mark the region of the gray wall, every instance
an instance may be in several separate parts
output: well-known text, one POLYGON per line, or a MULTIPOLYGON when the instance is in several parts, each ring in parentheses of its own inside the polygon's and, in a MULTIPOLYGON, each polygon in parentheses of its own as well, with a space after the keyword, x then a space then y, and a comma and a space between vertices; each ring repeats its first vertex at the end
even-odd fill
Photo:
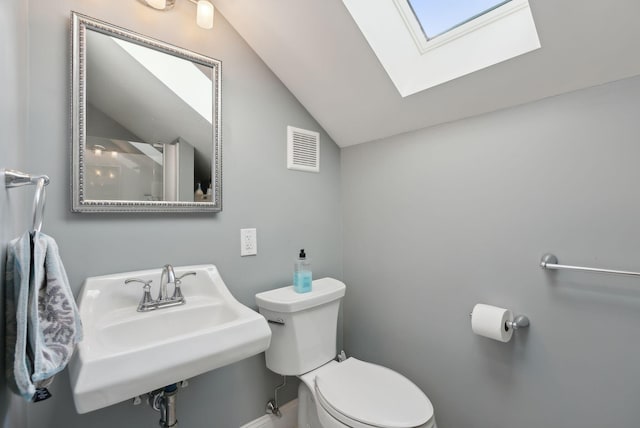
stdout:
POLYGON ((640 78, 633 78, 490 114, 342 150, 342 169, 345 281, 347 285, 344 339, 350 354, 390 366, 412 378, 432 399, 440 427, 507 428, 560 427, 564 428, 637 427, 640 419, 638 354, 640 350, 640 291, 637 279, 568 272, 547 273, 538 266, 542 253, 554 252, 562 263, 640 270, 640 205, 639 192, 640 78), (505 307, 530 316, 531 327, 506 344, 473 335, 468 314, 478 301, 505 307))
MULTIPOLYGON (((24 167, 24 152, 23 147, 26 142, 26 110, 27 36, 26 24, 28 12, 27 3, 19 0, 2 0, 0 4, 0 81, 4 83, 0 97, 0 169, 18 169, 24 167)), ((17 189, 8 190, 1 186, 0 191, 0 342, 3 351, 0 357, 0 418, 0 427, 9 428, 22 426, 25 422, 25 405, 14 395, 9 392, 4 381, 5 366, 4 349, 5 312, 4 289, 6 246, 7 242, 17 236, 26 225, 25 219, 27 211, 25 193, 17 189)), ((4 174, 0 172, 0 183, 4 183, 4 174)))
MULTIPOLYGON (((253 307, 255 293, 291 283, 293 263, 298 249, 304 247, 313 258, 316 276, 342 277, 339 150, 306 111, 218 13, 213 31, 200 30, 195 24, 195 5, 181 0, 171 12, 156 12, 135 1, 121 2, 70 0, 61 1, 29 0, 28 144, 25 149, 24 169, 51 175, 43 231, 56 239, 73 288, 77 293, 85 277, 109 273, 160 267, 167 262, 176 265, 216 263, 231 293, 244 304, 253 307), (222 60, 223 180, 223 211, 216 215, 126 215, 74 214, 70 212, 69 53, 69 22, 71 9, 144 34, 222 60), (313 174, 286 170, 286 125, 292 125, 321 132, 321 173, 313 174), (258 256, 240 258, 239 230, 243 227, 256 227, 258 231, 258 256)), ((190 386, 179 393, 178 416, 182 427, 235 428, 263 414, 265 404, 281 379, 264 368, 264 357, 260 355, 192 379, 190 386)), ((157 427, 158 415, 145 407, 120 404, 84 415, 77 415, 73 406, 67 373, 62 373, 52 387, 53 399, 28 405, 28 427, 147 427, 157 427)), ((293 386, 284 399, 290 399, 296 394, 293 386)), ((2 407, 6 407, 7 398, 3 396, 2 407)))

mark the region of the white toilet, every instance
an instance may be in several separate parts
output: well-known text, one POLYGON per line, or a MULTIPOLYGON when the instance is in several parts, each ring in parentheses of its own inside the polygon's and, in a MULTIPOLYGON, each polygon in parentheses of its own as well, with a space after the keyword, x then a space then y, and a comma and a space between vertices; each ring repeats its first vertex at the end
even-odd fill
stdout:
POLYGON ((272 332, 271 344, 266 353, 266 364, 269 369, 281 375, 294 375, 300 377, 298 421, 298 428, 436 428, 433 406, 428 398, 418 387, 405 377, 387 368, 351 358, 338 363, 335 359, 337 353, 336 342, 338 312, 341 299, 345 293, 345 284, 331 277, 313 281, 312 292, 300 294, 295 292, 292 286, 280 288, 257 294, 256 301, 260 312, 269 322, 272 332))

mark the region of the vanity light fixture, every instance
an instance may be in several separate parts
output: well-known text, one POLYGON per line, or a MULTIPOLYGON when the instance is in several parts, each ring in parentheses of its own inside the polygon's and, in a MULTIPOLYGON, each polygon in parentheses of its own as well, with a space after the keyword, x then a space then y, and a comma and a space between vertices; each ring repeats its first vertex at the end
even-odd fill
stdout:
POLYGON ((205 29, 210 29, 213 27, 213 23, 215 11, 213 4, 206 0, 189 0, 197 4, 197 10, 196 21, 198 26, 205 29))
MULTIPOLYGON (((196 21, 197 25, 205 29, 210 29, 213 27, 213 23, 215 11, 213 4, 208 0, 188 0, 192 3, 196 4, 197 8, 196 21)), ((176 0, 138 0, 148 6, 157 10, 165 11, 174 7, 176 0)))
POLYGON ((105 148, 104 146, 97 144, 92 146, 94 147, 93 148, 95 156, 101 156, 105 148))

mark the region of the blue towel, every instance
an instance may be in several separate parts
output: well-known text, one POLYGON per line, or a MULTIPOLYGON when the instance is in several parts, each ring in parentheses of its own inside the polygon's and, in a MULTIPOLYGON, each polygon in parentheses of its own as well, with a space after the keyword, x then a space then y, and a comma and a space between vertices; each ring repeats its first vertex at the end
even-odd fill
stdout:
POLYGON ((68 279, 60 258, 57 245, 51 237, 39 232, 28 233, 9 243, 7 250, 6 288, 6 342, 7 378, 19 394, 29 401, 33 400, 36 389, 45 388, 52 382, 53 376, 65 368, 71 357, 76 344, 82 339, 82 328, 78 311, 68 279))

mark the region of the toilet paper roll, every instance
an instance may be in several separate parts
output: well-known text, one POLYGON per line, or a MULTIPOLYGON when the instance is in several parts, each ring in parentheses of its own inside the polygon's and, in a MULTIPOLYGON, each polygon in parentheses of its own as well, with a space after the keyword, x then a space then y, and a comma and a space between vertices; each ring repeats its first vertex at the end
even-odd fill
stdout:
POLYGON ((472 331, 476 334, 503 342, 508 342, 511 338, 514 330, 506 327, 506 321, 513 321, 513 315, 511 311, 507 309, 485 304, 476 304, 473 309, 471 319, 472 331))

